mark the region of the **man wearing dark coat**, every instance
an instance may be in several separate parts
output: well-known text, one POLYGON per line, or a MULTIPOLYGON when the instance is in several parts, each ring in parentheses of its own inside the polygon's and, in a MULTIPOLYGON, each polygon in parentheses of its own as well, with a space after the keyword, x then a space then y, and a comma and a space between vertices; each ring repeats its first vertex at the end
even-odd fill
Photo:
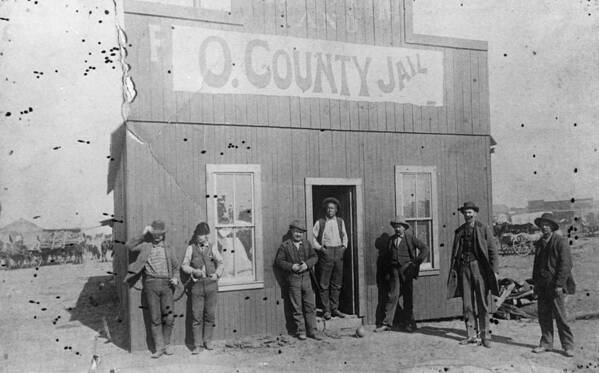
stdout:
POLYGON ((298 220, 293 220, 289 226, 291 238, 284 241, 278 249, 275 259, 275 265, 287 274, 287 283, 293 319, 297 333, 297 339, 304 340, 308 337, 318 340, 322 338, 316 333, 315 294, 312 287, 311 272, 318 260, 318 256, 308 241, 302 238, 307 228, 298 220))
POLYGON ((489 227, 475 219, 480 208, 472 202, 466 202, 459 209, 466 222, 455 231, 452 249, 450 274, 448 282, 448 298, 462 297, 463 303, 463 313, 466 325, 467 337, 459 343, 465 345, 478 342, 477 334, 480 335, 482 345, 488 348, 491 347, 490 323, 488 314, 490 310, 488 299, 489 292, 497 296, 499 294, 497 281, 498 263, 498 255, 492 231, 489 227))
POLYGON ((420 264, 428 257, 429 251, 428 246, 419 239, 407 231, 411 227, 403 216, 398 216, 390 222, 394 230, 395 234, 390 237, 388 241, 385 249, 381 250, 381 265, 385 280, 387 280, 388 294, 384 307, 385 316, 381 326, 376 328, 374 332, 380 332, 391 330, 395 313, 400 296, 403 297, 403 307, 407 319, 406 331, 411 332, 416 329, 416 323, 413 314, 413 280, 418 278, 420 264))
POLYGON ((573 334, 566 318, 565 301, 566 294, 575 294, 575 284, 571 273, 572 263, 570 249, 567 239, 556 233, 559 228, 551 213, 545 213, 535 220, 535 224, 541 228, 542 236, 535 244, 535 255, 533 267, 533 276, 534 290, 538 297, 538 318, 542 334, 539 346, 532 350, 536 353, 541 353, 553 349, 553 319, 555 318, 560 339, 565 355, 569 357, 573 357, 574 339, 573 334))

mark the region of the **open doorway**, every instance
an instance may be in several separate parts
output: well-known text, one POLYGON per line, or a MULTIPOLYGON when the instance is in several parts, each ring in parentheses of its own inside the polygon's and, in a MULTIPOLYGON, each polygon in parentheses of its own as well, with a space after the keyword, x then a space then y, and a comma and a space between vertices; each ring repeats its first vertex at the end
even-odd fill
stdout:
POLYGON ((362 233, 362 200, 361 179, 340 179, 318 178, 306 178, 306 197, 307 223, 310 228, 308 233, 311 241, 313 237, 311 230, 317 220, 325 216, 322 206, 322 202, 325 198, 333 197, 339 200, 340 204, 337 215, 344 220, 348 238, 348 246, 343 259, 343 282, 339 302, 339 310, 347 314, 362 315, 365 311, 365 298, 363 260, 363 245, 361 245, 362 233))

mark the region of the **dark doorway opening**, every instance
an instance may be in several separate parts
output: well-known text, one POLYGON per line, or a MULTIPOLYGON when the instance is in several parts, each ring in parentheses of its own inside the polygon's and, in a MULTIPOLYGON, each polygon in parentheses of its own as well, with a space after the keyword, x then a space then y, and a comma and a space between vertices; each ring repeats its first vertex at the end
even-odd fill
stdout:
MULTIPOLYGON (((343 219, 348 237, 348 246, 343 258, 343 285, 340 296, 339 305, 339 309, 343 312, 349 314, 358 314, 360 310, 359 307, 359 278, 358 266, 357 222, 356 187, 352 185, 347 186, 341 185, 312 185, 312 227, 317 220, 325 216, 322 201, 328 197, 333 197, 339 200, 340 204, 337 215, 343 219)), ((321 307, 320 299, 318 299, 318 306, 321 307)))

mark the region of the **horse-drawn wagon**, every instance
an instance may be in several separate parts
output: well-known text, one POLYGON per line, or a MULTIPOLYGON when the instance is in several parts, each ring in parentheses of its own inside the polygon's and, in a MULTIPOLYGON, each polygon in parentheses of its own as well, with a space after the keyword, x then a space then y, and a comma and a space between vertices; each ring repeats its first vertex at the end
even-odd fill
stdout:
POLYGON ((540 229, 531 223, 519 224, 514 224, 505 223, 501 224, 497 224, 494 228, 496 237, 498 238, 500 246, 499 251, 500 255, 518 255, 525 256, 534 253, 534 241, 538 240, 540 236, 540 229))

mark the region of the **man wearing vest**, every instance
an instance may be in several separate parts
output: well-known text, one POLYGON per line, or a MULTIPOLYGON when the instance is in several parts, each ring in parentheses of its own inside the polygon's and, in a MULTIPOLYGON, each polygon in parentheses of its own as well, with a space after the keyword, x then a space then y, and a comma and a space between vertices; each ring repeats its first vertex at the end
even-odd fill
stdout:
POLYGON ((303 235, 306 230, 303 224, 299 220, 295 220, 288 226, 292 237, 284 241, 278 249, 275 259, 275 265, 284 271, 287 275, 287 283, 293 318, 297 334, 298 339, 304 340, 308 337, 318 340, 322 340, 316 333, 315 302, 315 296, 312 286, 310 272, 318 260, 318 256, 311 246, 309 242, 303 240, 303 235))
POLYGON ((481 343, 484 347, 491 348, 491 343, 488 296, 490 291, 495 296, 499 295, 497 280, 498 262, 498 255, 493 234, 489 227, 476 220, 479 209, 473 202, 466 202, 458 209, 464 217, 465 223, 456 230, 452 249, 450 275, 448 282, 448 298, 462 297, 463 305, 463 313, 466 325, 467 337, 460 341, 460 345, 465 345, 478 343, 477 332, 480 332, 481 343))
POLYGON ((164 242, 166 230, 164 221, 157 220, 145 228, 142 235, 129 240, 126 245, 130 253, 138 253, 136 260, 129 265, 128 273, 125 279, 125 283, 134 283, 143 279, 143 290, 147 303, 151 321, 151 331, 155 347, 155 351, 151 358, 158 358, 164 354, 171 355, 170 341, 174 322, 174 316, 173 287, 178 284, 177 274, 179 267, 179 263, 172 248, 164 242))
POLYGON ((224 271, 223 259, 217 247, 209 242, 208 237, 210 229, 207 223, 202 222, 197 225, 187 248, 181 268, 184 273, 190 276, 188 280, 188 294, 191 298, 192 312, 192 322, 194 345, 192 352, 195 355, 199 353, 202 345, 208 350, 213 350, 212 340, 215 321, 218 287, 218 280, 224 271))
POLYGON ((388 286, 388 296, 384 306, 385 316, 382 325, 375 329, 375 332, 381 332, 391 330, 396 309, 400 296, 403 296, 403 306, 407 319, 406 331, 410 332, 414 331, 416 327, 413 314, 413 280, 418 277, 419 269, 420 264, 428 257, 429 251, 428 246, 412 234, 405 232, 411 227, 402 216, 398 216, 390 222, 394 230, 395 234, 389 238, 385 251, 381 252, 383 264, 383 272, 389 277, 388 286))
POLYGON ((555 318, 560 339, 565 355, 569 357, 574 356, 574 337, 571 329, 567 321, 565 305, 566 294, 575 294, 575 284, 572 274, 572 261, 570 247, 566 238, 561 236, 555 232, 559 229, 559 225, 554 219, 552 213, 545 213, 535 220, 535 224, 541 228, 542 236, 535 244, 535 255, 533 267, 533 275, 534 291, 538 298, 538 318, 542 334, 539 346, 532 350, 536 353, 541 353, 553 349, 553 319, 555 318))
POLYGON ((328 320, 332 316, 343 317, 347 316, 339 310, 339 298, 340 292, 343 282, 343 256, 348 244, 348 238, 344 222, 341 218, 336 216, 339 208, 339 202, 336 198, 330 197, 323 200, 322 206, 325 212, 325 218, 318 219, 313 228, 313 246, 319 255, 318 265, 319 269, 319 276, 318 280, 320 288, 320 296, 324 310, 324 318, 328 320))

